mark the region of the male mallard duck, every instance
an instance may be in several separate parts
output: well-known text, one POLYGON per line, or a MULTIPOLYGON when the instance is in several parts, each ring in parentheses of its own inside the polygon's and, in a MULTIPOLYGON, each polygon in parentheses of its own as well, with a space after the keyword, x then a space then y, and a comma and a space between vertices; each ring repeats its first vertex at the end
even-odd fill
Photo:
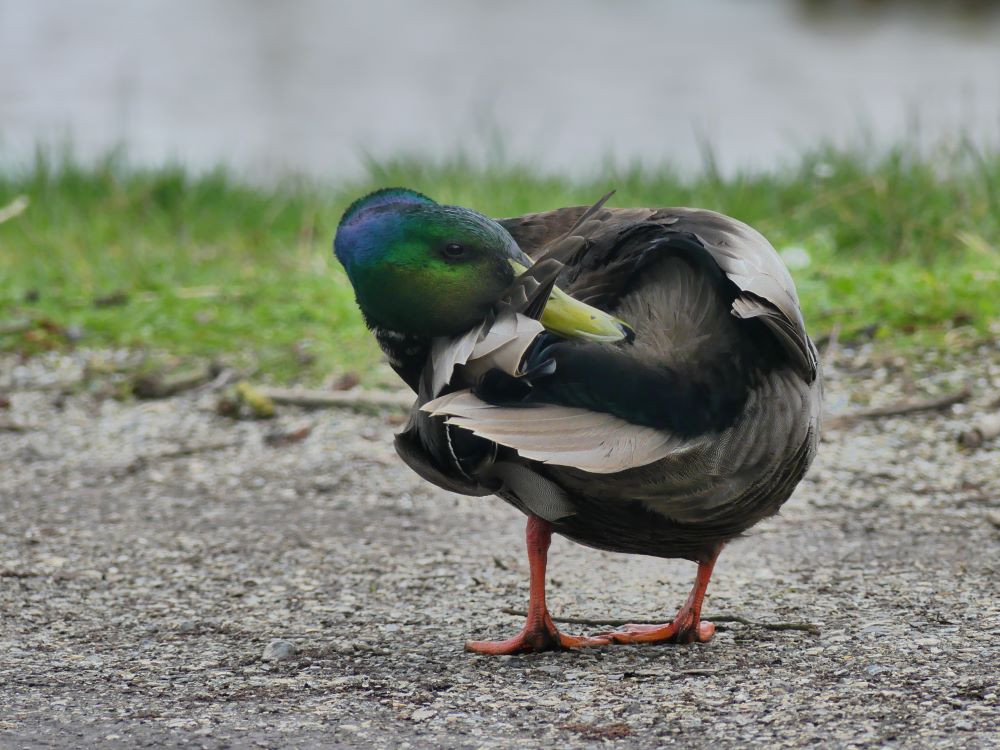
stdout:
POLYGON ((808 468, 817 448, 821 395, 817 350, 806 333, 793 281, 771 245, 754 229, 716 212, 693 209, 607 209, 601 202, 496 221, 463 207, 441 205, 414 191, 394 187, 364 196, 348 208, 338 227, 333 249, 354 287, 360 310, 396 372, 418 395, 406 429, 395 438, 397 453, 419 475, 438 486, 467 495, 497 495, 526 514, 531 589, 527 621, 518 635, 505 641, 466 643, 468 651, 495 654, 620 643, 709 641, 716 628, 699 617, 713 565, 724 544, 780 509, 808 468), (591 637, 571 637, 556 630, 543 599, 546 557, 552 531, 595 548, 694 561, 699 567, 693 591, 672 622, 661 626, 632 626, 591 637))

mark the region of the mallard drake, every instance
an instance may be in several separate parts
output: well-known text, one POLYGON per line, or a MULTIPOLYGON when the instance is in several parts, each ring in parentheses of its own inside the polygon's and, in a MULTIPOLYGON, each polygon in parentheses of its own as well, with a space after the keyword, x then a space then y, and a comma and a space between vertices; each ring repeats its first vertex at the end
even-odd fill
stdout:
POLYGON ((442 205, 415 191, 393 187, 367 195, 349 206, 338 227, 333 247, 353 286, 363 317, 400 378, 418 394, 407 425, 394 442, 399 455, 418 475, 445 489, 472 496, 496 495, 526 514, 530 585, 527 623, 513 639, 467 642, 468 651, 498 654, 621 643, 706 642, 715 626, 701 620, 702 604, 714 564, 724 545, 779 509, 808 469, 817 449, 822 388, 816 349, 806 332, 794 283, 775 250, 761 234, 736 219, 698 208, 613 209, 599 203, 497 220, 462 207, 442 205), (557 630, 545 605, 545 565, 553 531, 581 544, 612 551, 691 560, 698 565, 695 586, 674 619, 662 626, 634 625, 588 637, 569 636, 557 630))

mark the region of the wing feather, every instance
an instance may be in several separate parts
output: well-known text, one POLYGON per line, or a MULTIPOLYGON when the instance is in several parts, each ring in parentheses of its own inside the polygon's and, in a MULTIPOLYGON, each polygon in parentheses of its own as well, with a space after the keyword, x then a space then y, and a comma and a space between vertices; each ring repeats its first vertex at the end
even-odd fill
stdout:
POLYGON ((680 217, 672 226, 695 234, 716 263, 743 294, 733 304, 733 315, 744 319, 760 318, 782 344, 808 382, 812 382, 817 375, 818 361, 807 335, 799 301, 792 278, 780 257, 764 236, 744 223, 718 213, 697 209, 665 209, 662 213, 680 217))
POLYGON ((705 438, 686 440, 661 430, 632 424, 610 414, 551 404, 535 404, 528 406, 495 406, 482 401, 470 389, 447 394, 420 407, 432 416, 445 417, 448 424, 468 430, 480 437, 511 448, 524 458, 600 474, 614 473, 647 465, 701 444, 705 438))
POLYGON ((464 366, 468 377, 473 381, 490 369, 500 369, 510 375, 515 375, 525 352, 543 328, 539 321, 505 309, 493 323, 486 322, 453 339, 438 338, 433 341, 431 349, 431 395, 438 395, 451 380, 457 367, 464 366))

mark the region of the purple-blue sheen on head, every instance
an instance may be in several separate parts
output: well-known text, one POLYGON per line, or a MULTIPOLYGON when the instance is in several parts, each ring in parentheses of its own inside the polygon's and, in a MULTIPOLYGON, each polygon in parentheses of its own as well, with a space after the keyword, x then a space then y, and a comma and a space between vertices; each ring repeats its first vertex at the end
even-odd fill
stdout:
POLYGON ((377 190, 354 201, 343 214, 334 241, 334 253, 349 274, 354 261, 371 255, 385 245, 397 224, 387 212, 388 208, 398 209, 408 206, 437 205, 435 201, 416 191, 406 188, 394 187, 377 190))
POLYGON ((348 208, 343 215, 340 223, 342 226, 354 222, 364 211, 388 205, 413 204, 436 205, 435 201, 416 191, 407 188, 397 187, 379 189, 354 201, 348 208))

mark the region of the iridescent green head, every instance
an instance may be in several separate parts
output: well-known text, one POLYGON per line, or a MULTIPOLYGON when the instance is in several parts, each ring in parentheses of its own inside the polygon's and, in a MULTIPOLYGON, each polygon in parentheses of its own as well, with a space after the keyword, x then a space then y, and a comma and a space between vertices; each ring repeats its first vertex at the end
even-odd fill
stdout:
POLYGON ((390 188, 367 195, 350 206, 340 221, 334 243, 335 255, 344 267, 356 293, 357 301, 369 324, 409 334, 436 336, 459 334, 483 319, 516 277, 511 261, 531 265, 508 232, 494 221, 474 211, 460 207, 440 205, 417 192, 401 188, 390 188))
MULTIPOLYGON (((375 191, 352 204, 341 219, 333 245, 337 259, 342 263, 355 290, 357 301, 369 325, 408 334, 430 337, 459 335, 486 318, 493 306, 509 288, 517 275, 533 264, 502 225, 474 211, 462 207, 440 205, 421 194, 401 187, 375 191)), ((625 322, 575 299, 558 288, 553 288, 539 320, 547 330, 568 337, 608 343, 633 336, 625 322)))

